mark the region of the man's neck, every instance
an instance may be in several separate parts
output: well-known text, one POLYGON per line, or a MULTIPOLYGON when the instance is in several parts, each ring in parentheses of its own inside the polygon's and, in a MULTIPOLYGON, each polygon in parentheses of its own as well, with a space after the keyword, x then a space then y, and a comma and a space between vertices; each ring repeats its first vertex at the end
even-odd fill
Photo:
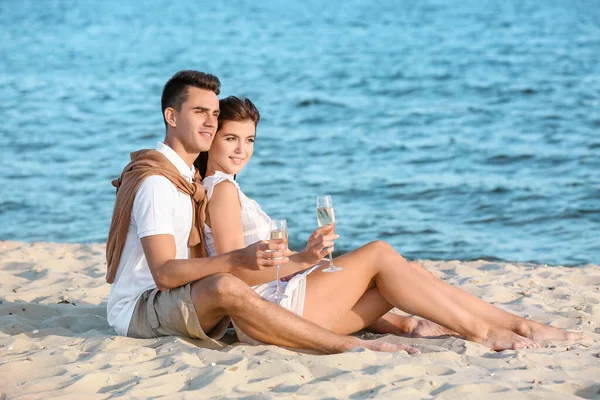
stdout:
POLYGON ((191 168, 195 160, 199 154, 190 154, 185 151, 181 143, 171 137, 167 135, 164 140, 164 144, 168 146, 179 155, 186 164, 191 168))

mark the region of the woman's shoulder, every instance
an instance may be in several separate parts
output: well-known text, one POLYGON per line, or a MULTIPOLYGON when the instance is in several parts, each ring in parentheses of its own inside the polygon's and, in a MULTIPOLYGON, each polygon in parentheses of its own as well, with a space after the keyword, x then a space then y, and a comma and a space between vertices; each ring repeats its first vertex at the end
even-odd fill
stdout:
POLYGON ((217 185, 219 188, 218 192, 225 194, 234 193, 240 190, 239 186, 232 175, 226 174, 220 171, 216 171, 214 175, 208 176, 203 179, 202 183, 207 193, 207 198, 209 199, 212 197, 217 185), (223 182, 227 182, 228 184, 218 185, 223 182))
POLYGON ((238 186, 236 181, 235 180, 233 175, 230 175, 220 171, 216 171, 214 174, 206 177, 202 180, 202 183, 205 188, 211 186, 213 186, 221 182, 226 181, 226 180, 231 182, 236 186, 238 186))

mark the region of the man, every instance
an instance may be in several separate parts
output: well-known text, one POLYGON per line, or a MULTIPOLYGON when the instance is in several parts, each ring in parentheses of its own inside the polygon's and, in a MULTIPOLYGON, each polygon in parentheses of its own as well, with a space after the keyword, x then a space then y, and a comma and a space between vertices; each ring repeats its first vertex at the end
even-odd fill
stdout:
POLYGON ((132 152, 132 162, 126 167, 118 181, 113 182, 118 191, 107 245, 108 281, 112 285, 107 308, 108 321, 120 335, 145 338, 169 335, 177 335, 200 339, 221 339, 231 317, 244 332, 259 341, 276 345, 328 353, 342 352, 358 345, 379 351, 395 351, 408 348, 379 341, 366 341, 353 337, 337 335, 261 298, 246 284, 229 273, 237 269, 261 270, 288 261, 284 245, 276 241, 258 243, 227 254, 205 258, 189 258, 203 254, 204 246, 201 236, 203 219, 204 191, 192 164, 201 151, 208 151, 217 129, 220 83, 215 76, 195 71, 180 71, 167 82, 162 93, 162 109, 166 130, 165 143, 158 143, 155 151, 132 152))

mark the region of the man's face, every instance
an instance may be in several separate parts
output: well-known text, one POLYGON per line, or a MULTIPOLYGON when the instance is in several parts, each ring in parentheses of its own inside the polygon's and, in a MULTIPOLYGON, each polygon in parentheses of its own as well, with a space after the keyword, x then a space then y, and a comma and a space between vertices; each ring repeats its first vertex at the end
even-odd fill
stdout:
POLYGON ((219 101, 217 95, 211 91, 188 86, 187 91, 188 96, 187 101, 183 103, 179 111, 175 110, 174 113, 176 125, 175 128, 175 133, 184 150, 189 154, 193 154, 207 151, 210 147, 217 129, 217 119, 219 112, 219 101))

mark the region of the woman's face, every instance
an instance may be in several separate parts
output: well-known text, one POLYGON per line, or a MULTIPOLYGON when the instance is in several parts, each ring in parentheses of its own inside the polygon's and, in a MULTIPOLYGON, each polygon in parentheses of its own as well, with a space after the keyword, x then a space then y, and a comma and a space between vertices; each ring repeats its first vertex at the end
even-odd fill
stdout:
POLYGON ((209 151, 209 163, 215 171, 221 171, 227 174, 234 175, 240 172, 245 166, 250 159, 253 153, 256 129, 254 122, 250 120, 241 122, 233 121, 226 121, 220 125, 209 151))

